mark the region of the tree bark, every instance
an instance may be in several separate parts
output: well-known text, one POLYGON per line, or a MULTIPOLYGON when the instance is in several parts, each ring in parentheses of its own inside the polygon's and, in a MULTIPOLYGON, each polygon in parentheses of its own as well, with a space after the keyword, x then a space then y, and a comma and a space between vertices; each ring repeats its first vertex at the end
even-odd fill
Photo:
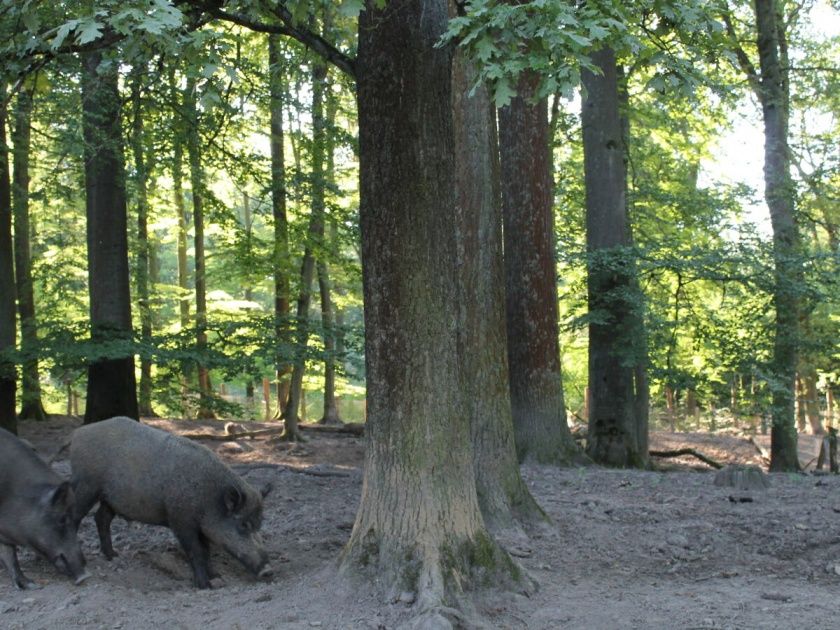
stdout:
POLYGON ((16 344, 16 312, 15 297, 16 293, 14 267, 12 228, 12 207, 8 152, 6 140, 6 85, 4 80, 0 79, 0 427, 17 434, 16 403, 16 367, 11 357, 1 354, 14 352, 16 344))
POLYGON ((485 522, 491 531, 500 531, 548 519, 524 484, 520 474, 515 443, 507 355, 508 348, 505 311, 505 285, 499 155, 494 108, 487 89, 481 86, 469 95, 476 83, 475 68, 457 52, 453 70, 453 109, 456 151, 457 203, 460 225, 457 233, 460 276, 460 351, 465 378, 466 395, 474 453, 474 469, 479 505, 485 522))
POLYGON ((359 18, 358 92, 362 248, 368 394, 368 437, 362 498, 354 527, 341 561, 345 571, 370 568, 392 593, 417 592, 417 608, 428 613, 427 627, 446 627, 439 610, 480 565, 494 577, 516 573, 515 567, 489 536, 482 519, 474 479, 470 416, 459 349, 458 217, 451 77, 452 47, 437 47, 448 21, 448 4, 442 0, 393 0, 381 7, 370 1, 359 18))
POLYGON ((540 78, 533 72, 524 72, 519 82, 516 95, 509 105, 499 110, 499 133, 501 153, 501 193, 504 221, 504 253, 508 350, 511 405, 517 453, 520 461, 533 460, 540 463, 568 464, 579 460, 580 454, 568 428, 564 401, 559 349, 556 274, 554 246, 552 167, 547 106, 546 99, 532 104, 540 78))
POLYGON ((641 296, 635 274, 635 261, 626 253, 631 243, 626 198, 625 134, 622 126, 618 75, 614 52, 607 47, 592 54, 593 63, 601 70, 601 75, 582 70, 582 82, 585 92, 582 110, 587 217, 589 329, 589 383, 591 395, 587 453, 597 462, 612 466, 646 467, 647 463, 647 420, 641 401, 646 398, 646 382, 643 371, 645 344, 641 311, 641 296))
POLYGON ((137 247, 135 276, 141 325, 141 338, 144 354, 140 360, 141 370, 138 405, 140 416, 153 417, 157 416, 152 407, 152 362, 149 356, 152 344, 152 315, 149 284, 150 270, 150 245, 148 233, 148 192, 149 170, 145 154, 147 141, 144 130, 141 86, 143 66, 137 66, 132 70, 131 85, 132 114, 131 143, 135 169, 135 186, 137 217, 137 247))
POLYGON ((85 151, 85 175, 90 311, 90 317, 93 340, 111 347, 108 358, 92 358, 88 370, 87 396, 84 420, 86 424, 120 415, 139 418, 133 352, 127 351, 124 357, 117 346, 132 342, 132 328, 127 236, 127 219, 124 160, 120 121, 120 97, 118 85, 118 64, 113 61, 103 63, 102 52, 96 51, 82 54, 82 104, 85 151))
POLYGON ((195 280, 196 312, 195 316, 197 364, 199 395, 198 417, 207 419, 216 417, 210 406, 211 393, 210 374, 202 358, 207 346, 206 268, 205 263, 204 215, 203 206, 205 190, 203 169, 201 161, 199 122, 196 104, 197 90, 195 79, 190 77, 187 82, 184 98, 184 108, 187 121, 187 148, 190 171, 191 188, 193 205, 195 280))
POLYGON ((288 221, 286 211, 286 186, 283 115, 285 87, 283 81, 283 68, 280 67, 281 61, 278 36, 270 35, 268 39, 269 51, 270 130, 271 170, 271 188, 274 231, 273 255, 275 343, 278 350, 275 360, 277 384, 278 418, 288 401, 290 367, 286 357, 289 346, 288 322, 290 310, 288 221))
POLYGON ((795 189, 790 173, 790 150, 788 145, 789 91, 787 71, 780 62, 780 28, 784 27, 777 22, 779 10, 777 0, 755 0, 755 9, 760 71, 759 98, 762 108, 765 142, 764 163, 765 197, 770 213, 773 235, 775 271, 774 303, 775 313, 775 333, 772 365, 774 385, 772 389, 771 471, 796 471, 800 469, 797 452, 797 440, 794 409, 795 397, 795 375, 797 362, 800 308, 798 294, 802 273, 799 258, 799 234, 795 214, 794 199, 795 189))
POLYGON ((32 276, 29 207, 31 120, 33 101, 32 92, 24 86, 17 95, 13 135, 13 178, 12 187, 13 199, 15 275, 21 331, 21 351, 24 357, 22 369, 20 419, 46 420, 47 416, 42 403, 39 372, 37 323, 32 276))

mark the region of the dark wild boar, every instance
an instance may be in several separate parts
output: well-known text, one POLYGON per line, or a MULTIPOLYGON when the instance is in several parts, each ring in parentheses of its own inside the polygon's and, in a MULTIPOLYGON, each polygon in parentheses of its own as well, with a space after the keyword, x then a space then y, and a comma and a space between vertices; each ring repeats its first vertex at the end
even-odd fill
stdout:
POLYGON ((77 524, 74 519, 74 493, 69 483, 63 480, 40 459, 31 446, 5 430, 0 429, 0 561, 10 572, 14 585, 23 590, 36 585, 21 572, 15 547, 25 545, 33 548, 63 572, 74 578, 78 585, 89 576, 85 569, 85 562, 77 537, 77 524))
POLYGON ((100 506, 95 515, 102 553, 110 560, 114 555, 109 527, 115 514, 127 519, 171 528, 187 555, 193 570, 195 586, 209 589, 211 578, 217 577, 209 562, 209 543, 214 543, 225 549, 258 577, 269 577, 268 558, 259 535, 262 516, 262 499, 271 488, 258 492, 220 461, 212 451, 187 439, 145 425, 125 417, 117 417, 78 428, 72 435, 70 445, 73 487, 77 498, 76 524, 82 519, 98 500, 100 506))

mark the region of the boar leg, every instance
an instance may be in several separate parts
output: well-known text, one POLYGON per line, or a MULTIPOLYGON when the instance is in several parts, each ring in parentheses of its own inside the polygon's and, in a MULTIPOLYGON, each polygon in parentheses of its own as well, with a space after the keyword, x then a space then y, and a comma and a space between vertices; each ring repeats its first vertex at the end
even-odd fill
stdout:
POLYGON ((175 534, 186 554, 193 570, 195 586, 202 589, 210 588, 209 548, 206 542, 202 541, 199 533, 196 528, 179 529, 174 530, 175 534))
POLYGON ((75 498, 75 502, 73 514, 74 523, 77 528, 82 520, 88 513, 94 505, 99 499, 99 493, 97 489, 81 480, 77 478, 72 478, 71 485, 75 498))
POLYGON ((103 554, 110 561, 117 555, 113 548, 110 529, 111 523, 115 515, 113 509, 106 503, 100 500, 100 505, 94 517, 96 524, 100 540, 100 547, 103 554))
POLYGON ((35 583, 24 575, 20 569, 15 546, 0 543, 0 563, 4 564, 11 575, 13 584, 20 589, 24 589, 36 587, 35 583))

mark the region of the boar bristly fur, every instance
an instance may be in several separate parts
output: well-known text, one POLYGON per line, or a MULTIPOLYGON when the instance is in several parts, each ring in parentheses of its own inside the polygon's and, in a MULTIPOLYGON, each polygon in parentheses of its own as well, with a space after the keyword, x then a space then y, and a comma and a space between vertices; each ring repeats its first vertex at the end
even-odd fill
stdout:
POLYGON ((100 506, 95 516, 102 552, 110 560, 115 554, 110 537, 110 525, 114 515, 149 524, 167 526, 172 530, 186 553, 192 567, 196 587, 209 588, 211 578, 216 577, 209 563, 209 542, 222 547, 254 574, 263 577, 269 573, 266 553, 258 532, 262 522, 262 500, 268 489, 261 494, 237 475, 210 450, 187 439, 142 424, 129 418, 118 417, 81 427, 74 432, 70 444, 73 486, 77 498, 76 523, 80 522, 98 500, 100 506))
POLYGON ((77 584, 88 577, 85 567, 85 561, 77 537, 77 524, 74 519, 75 497, 70 484, 63 480, 40 459, 31 446, 5 430, 0 429, 0 525, 0 563, 7 568, 16 587, 23 589, 36 585, 21 572, 17 556, 17 546, 28 546, 33 548, 61 571, 75 579, 77 584))

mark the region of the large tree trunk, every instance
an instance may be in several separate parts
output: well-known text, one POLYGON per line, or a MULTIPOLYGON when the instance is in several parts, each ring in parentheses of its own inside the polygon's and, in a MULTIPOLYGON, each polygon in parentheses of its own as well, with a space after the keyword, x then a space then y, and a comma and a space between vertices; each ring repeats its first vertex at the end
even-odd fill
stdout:
POLYGON ((277 383, 278 418, 288 401, 290 368, 285 351, 290 345, 288 338, 288 321, 290 309, 288 224, 286 210, 286 185, 283 116, 284 96, 285 91, 278 36, 270 35, 268 39, 269 49, 270 133, 271 167, 271 190, 274 231, 273 254, 275 338, 275 344, 278 350, 275 361, 277 383))
POLYGON ((367 445, 364 483, 360 507, 342 562, 344 570, 368 568, 395 594, 405 591, 416 592, 418 609, 437 616, 426 619, 428 627, 445 627, 446 621, 433 610, 467 582, 478 564, 494 576, 514 572, 511 562, 489 537, 482 519, 474 479, 470 413, 465 394, 466 381, 459 352, 458 203, 451 86, 452 48, 436 46, 448 22, 448 5, 444 0, 393 0, 380 8, 372 1, 360 15, 357 69, 360 154, 361 224, 368 394, 367 445))
POLYGON ((93 341, 110 346, 109 358, 91 360, 88 371, 87 396, 84 420, 85 424, 120 415, 139 418, 133 355, 120 357, 114 346, 132 341, 131 301, 128 263, 127 224, 124 159, 120 122, 120 100, 117 63, 101 64, 103 54, 97 51, 82 54, 82 102, 85 149, 85 174, 90 314, 93 341))
POLYGON ((797 440, 795 420, 795 378, 799 329, 799 303, 798 294, 801 284, 801 264, 799 260, 799 237, 794 204, 795 189, 790 173, 790 152, 788 144, 789 91, 786 68, 781 66, 778 16, 779 8, 776 0, 755 0, 757 39, 761 76, 759 92, 764 124, 765 146, 764 163, 765 197, 770 213, 773 235, 775 271, 774 303, 775 311, 775 334, 772 366, 773 374, 771 449, 770 471, 795 471, 800 469, 797 453, 797 440))
POLYGON ((148 234, 148 190, 149 170, 145 154, 146 141, 143 122, 143 108, 141 100, 141 86, 143 66, 133 68, 131 81, 132 116, 131 143, 135 168, 135 187, 137 214, 137 247, 135 277, 141 324, 141 338, 144 354, 141 358, 141 374, 139 386, 139 414, 146 417, 153 417, 157 416, 152 407, 152 363, 149 357, 152 344, 152 313, 150 301, 149 279, 150 275, 150 253, 151 249, 148 234))
POLYGON ((195 279, 196 313, 195 317, 196 337, 196 351, 199 356, 197 368, 199 392, 198 418, 211 418, 216 417, 210 406, 211 393, 210 374, 201 357, 207 346, 207 321, 204 216, 203 206, 205 190, 203 167, 201 161, 199 122, 196 104, 197 88, 194 78, 189 78, 187 82, 184 101, 184 107, 187 124, 187 145, 193 206, 195 279))
POLYGON ((21 349, 23 356, 20 419, 46 420, 47 415, 42 404, 39 372, 37 326, 31 268, 29 201, 29 190, 30 178, 29 171, 31 136, 31 116, 33 104, 32 92, 23 87, 18 94, 15 112, 14 128, 12 137, 14 145, 13 156, 14 171, 12 187, 13 197, 15 274, 21 330, 21 349))
POLYGON ((283 413, 286 429, 282 438, 293 441, 302 439, 298 424, 300 419, 298 415, 302 397, 302 384, 305 368, 307 347, 309 336, 309 311, 311 300, 311 289, 316 267, 315 250, 321 247, 324 233, 325 196, 324 175, 325 138, 324 95, 326 68, 321 64, 315 64, 312 73, 312 120, 313 134, 311 158, 312 162, 311 179, 311 209, 308 230, 300 272, 300 283, 296 315, 296 352, 292 372, 288 402, 283 413))
POLYGON ((474 453, 474 468, 479 505, 486 524, 492 531, 500 531, 546 518, 522 480, 518 465, 510 398, 505 307, 502 213, 499 180, 499 157, 494 110, 487 88, 480 87, 470 96, 477 77, 474 69, 459 53, 454 63, 453 78, 453 111, 455 132, 459 220, 458 243, 460 278, 460 346, 474 453))
POLYGON ((508 348, 511 400, 516 447, 520 462, 530 459, 541 463, 568 464, 577 460, 580 455, 567 425, 560 364, 553 212, 552 166, 547 106, 545 99, 532 103, 540 79, 535 73, 524 72, 519 82, 517 96, 499 112, 499 132, 501 153, 502 199, 504 222, 504 254, 508 348))
MULTIPOLYGON (((14 263, 12 229, 12 208, 8 153, 6 139, 6 87, 4 79, 0 79, 0 353, 14 352, 16 343, 16 320, 14 263)), ((17 433, 16 406, 16 369, 13 360, 0 355, 0 427, 12 432, 17 433)))
POLYGON ((619 106, 620 98, 615 54, 609 48, 593 53, 593 62, 601 71, 601 75, 582 70, 582 78, 585 94, 582 110, 587 217, 589 329, 589 383, 591 395, 587 453, 597 462, 612 466, 644 467, 647 463, 646 420, 641 400, 645 399, 646 382, 641 371, 644 336, 639 313, 641 297, 635 275, 635 262, 625 253, 631 243, 626 202, 626 172, 623 130, 619 106))

